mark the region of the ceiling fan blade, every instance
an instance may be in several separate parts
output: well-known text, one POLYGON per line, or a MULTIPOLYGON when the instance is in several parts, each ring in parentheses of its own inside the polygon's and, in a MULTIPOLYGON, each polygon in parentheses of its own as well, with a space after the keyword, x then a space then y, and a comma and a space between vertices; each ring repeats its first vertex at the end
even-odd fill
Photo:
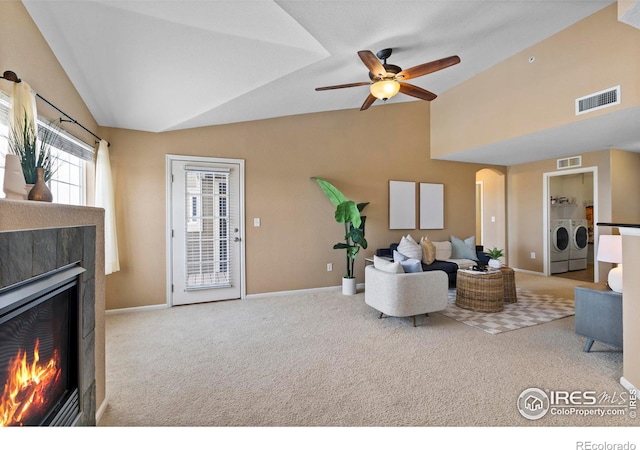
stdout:
POLYGON ((363 111, 367 109, 374 103, 377 98, 375 97, 371 94, 370 93, 359 110, 362 111, 363 111))
POLYGON ((359 56, 365 65, 373 75, 380 78, 386 76, 386 70, 382 64, 378 59, 371 51, 367 50, 357 51, 359 56))
POLYGON ((400 92, 404 94, 428 101, 434 100, 438 96, 431 92, 419 87, 406 83, 400 82, 400 92))
POLYGON ((322 87, 315 88, 316 91, 330 90, 335 89, 347 88, 361 86, 368 85, 372 84, 369 82, 356 82, 358 83, 354 83, 338 85, 322 87))
POLYGON ((396 77, 399 80, 407 80, 418 77, 441 70, 456 64, 460 63, 460 58, 457 56, 451 56, 446 58, 445 58, 409 68, 398 73, 396 77))

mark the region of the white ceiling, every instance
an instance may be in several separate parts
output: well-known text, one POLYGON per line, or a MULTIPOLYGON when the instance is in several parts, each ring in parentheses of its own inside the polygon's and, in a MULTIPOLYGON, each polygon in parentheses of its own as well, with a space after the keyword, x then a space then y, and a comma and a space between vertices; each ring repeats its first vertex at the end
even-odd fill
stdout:
MULTIPOLYGON (((22 0, 26 8, 100 126, 157 132, 332 110, 359 109, 368 94, 368 86, 318 92, 313 88, 368 80, 368 71, 357 55, 357 50, 395 49, 388 62, 406 68, 452 55, 460 56, 462 63, 410 82, 438 94, 609 5, 615 0, 560 0, 382 1, 354 0, 331 1, 247 0, 183 1, 168 0, 68 1, 22 0)), ((477 152, 456 156, 460 161, 508 163, 498 149, 485 148, 477 152)), ((420 101, 401 94, 387 102, 420 101)), ((619 149, 613 135, 607 143, 619 149)), ((544 134, 533 140, 538 145, 544 134)))

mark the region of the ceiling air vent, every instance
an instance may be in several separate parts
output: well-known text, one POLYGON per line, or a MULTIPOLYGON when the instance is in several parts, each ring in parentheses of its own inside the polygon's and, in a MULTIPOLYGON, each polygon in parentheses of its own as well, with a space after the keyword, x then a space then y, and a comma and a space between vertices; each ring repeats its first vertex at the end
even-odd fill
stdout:
POLYGON ((572 156, 574 157, 570 157, 559 159, 557 161, 557 169, 566 169, 579 167, 582 165, 581 156, 572 156))
POLYGON ((615 105, 620 103, 620 86, 615 87, 582 97, 575 100, 576 115, 578 115, 615 105))

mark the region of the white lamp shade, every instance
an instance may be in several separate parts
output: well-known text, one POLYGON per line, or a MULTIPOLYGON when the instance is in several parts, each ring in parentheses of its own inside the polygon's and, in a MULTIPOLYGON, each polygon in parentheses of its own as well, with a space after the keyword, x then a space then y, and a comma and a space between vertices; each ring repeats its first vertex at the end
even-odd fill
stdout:
POLYGON ((602 262, 617 263, 622 263, 622 236, 618 235, 602 235, 599 239, 598 254, 597 259, 602 262))
POLYGON ((400 85, 397 81, 393 80, 382 80, 374 83, 370 85, 370 91, 373 96, 381 100, 385 100, 390 98, 394 96, 398 93, 400 89, 400 85))

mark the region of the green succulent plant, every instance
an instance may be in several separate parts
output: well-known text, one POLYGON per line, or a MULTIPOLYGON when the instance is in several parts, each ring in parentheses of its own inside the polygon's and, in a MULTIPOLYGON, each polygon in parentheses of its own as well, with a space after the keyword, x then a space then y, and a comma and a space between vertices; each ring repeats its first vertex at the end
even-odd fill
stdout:
POLYGON ((496 247, 494 247, 485 253, 492 259, 497 259, 504 256, 503 250, 496 247))

